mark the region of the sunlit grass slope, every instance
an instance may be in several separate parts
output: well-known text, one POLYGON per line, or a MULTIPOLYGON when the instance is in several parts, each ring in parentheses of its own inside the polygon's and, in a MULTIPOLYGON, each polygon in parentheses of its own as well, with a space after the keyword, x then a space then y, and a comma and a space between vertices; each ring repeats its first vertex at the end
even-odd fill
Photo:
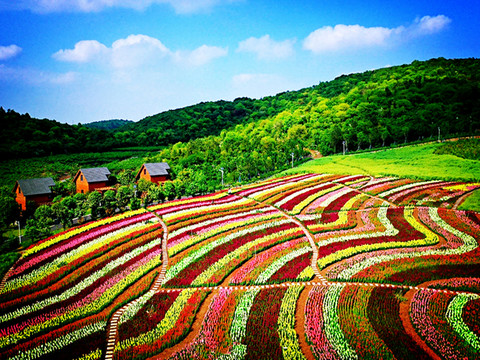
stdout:
POLYGON ((310 161, 285 172, 290 173, 307 172, 341 174, 362 174, 374 176, 393 176, 429 180, 433 179, 465 181, 480 181, 480 161, 465 159, 449 154, 435 154, 434 151, 442 144, 427 144, 425 145, 414 145, 401 148, 387 149, 374 152, 346 155, 334 155, 310 161))

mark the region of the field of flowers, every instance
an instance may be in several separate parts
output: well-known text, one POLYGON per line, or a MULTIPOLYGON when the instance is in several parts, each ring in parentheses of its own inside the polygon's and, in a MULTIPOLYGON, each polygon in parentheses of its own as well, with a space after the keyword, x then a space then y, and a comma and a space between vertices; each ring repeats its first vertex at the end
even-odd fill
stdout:
POLYGON ((480 183, 466 183, 335 175, 303 174, 287 176, 203 196, 167 202, 77 227, 34 244, 26 250, 6 275, 0 291, 0 359, 7 359, 288 359, 478 359, 480 353, 480 213, 456 210, 464 195, 480 187, 480 183))

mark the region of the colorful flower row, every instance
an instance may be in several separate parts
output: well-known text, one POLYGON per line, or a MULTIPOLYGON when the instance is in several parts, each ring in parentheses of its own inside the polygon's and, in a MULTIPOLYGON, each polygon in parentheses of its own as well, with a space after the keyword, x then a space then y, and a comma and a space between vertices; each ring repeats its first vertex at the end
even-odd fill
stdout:
POLYGON ((58 243, 68 239, 74 236, 101 226, 105 225, 137 215, 142 214, 147 211, 143 209, 127 212, 111 217, 107 218, 94 222, 78 227, 51 237, 41 241, 34 244, 26 250, 22 255, 23 259, 24 258, 28 257, 40 251, 58 243))
POLYGON ((136 231, 144 231, 151 225, 148 223, 137 223, 123 228, 122 228, 117 231, 103 235, 88 243, 77 247, 75 249, 62 253, 51 261, 36 269, 21 276, 8 280, 2 292, 8 292, 20 287, 24 287, 30 284, 34 284, 44 278, 57 271, 66 264, 73 262, 86 255, 91 256, 107 244, 119 239, 123 238, 136 231))
POLYGON ((166 346, 171 346, 180 341, 188 332, 199 308, 208 293, 204 291, 196 291, 192 289, 185 289, 176 298, 172 305, 168 309, 158 324, 150 323, 151 330, 142 333, 135 337, 128 338, 118 343, 115 348, 114 359, 133 359, 137 357, 143 358, 157 354, 163 350, 166 346))
POLYGON ((196 229, 196 235, 194 236, 187 235, 186 237, 178 238, 173 238, 172 241, 168 243, 169 256, 172 257, 194 245, 216 236, 236 229, 247 228, 266 221, 281 218, 281 213, 274 211, 265 212, 261 211, 254 211, 245 217, 239 218, 233 215, 221 219, 224 219, 214 223, 213 225, 204 222, 200 223, 206 226, 198 227, 196 229))
POLYGON ((107 244, 99 251, 95 253, 95 258, 88 254, 80 258, 48 276, 43 278, 34 284, 31 284, 27 287, 21 287, 14 291, 5 294, 4 298, 10 297, 12 300, 3 302, 0 306, 1 309, 7 309, 18 306, 19 304, 26 305, 31 303, 46 296, 51 296, 57 294, 74 285, 94 272, 102 268, 108 263, 125 254, 137 247, 141 246, 162 235, 162 229, 158 223, 140 232, 134 232, 125 237, 107 244), (89 266, 81 266, 89 263, 89 266), (90 263, 94 259, 94 264, 90 263))

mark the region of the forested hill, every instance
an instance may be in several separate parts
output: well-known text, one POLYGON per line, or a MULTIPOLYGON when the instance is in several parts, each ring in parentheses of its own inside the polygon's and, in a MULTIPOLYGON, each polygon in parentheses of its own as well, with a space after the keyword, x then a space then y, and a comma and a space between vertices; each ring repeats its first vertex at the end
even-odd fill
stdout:
MULTIPOLYGON (((346 75, 302 90, 286 92, 260 99, 239 98, 233 101, 207 102, 150 116, 134 123, 129 123, 114 130, 92 129, 82 125, 68 125, 49 120, 32 119, 28 114, 22 115, 1 109, 0 114, 2 129, 0 136, 0 155, 4 158, 85 151, 96 151, 115 147, 160 145, 165 146, 179 142, 186 143, 199 138, 197 145, 210 141, 228 144, 232 137, 238 149, 253 151, 261 157, 270 157, 272 164, 284 162, 283 156, 278 157, 267 150, 272 140, 279 151, 292 152, 294 147, 318 150, 325 155, 341 151, 344 140, 349 150, 353 150, 405 142, 438 135, 439 127, 442 136, 475 132, 480 129, 480 59, 462 59, 448 60, 440 58, 427 61, 415 61, 411 64, 346 75)), ((223 150, 226 155, 226 144, 223 150)))
POLYGON ((0 158, 5 159, 40 156, 55 154, 102 151, 107 150, 119 145, 112 133, 105 130, 93 129, 88 128, 82 125, 71 125, 47 119, 39 119, 33 118, 28 114, 20 114, 12 110, 5 111, 4 107, 0 107, 0 122, 1 126, 0 137, 0 158))
MULTIPOLYGON (((480 60, 474 59, 448 60, 441 58, 423 62, 415 61, 411 64, 342 76, 330 82, 324 82, 312 87, 254 101, 255 116, 247 117, 245 122, 223 131, 217 135, 176 144, 163 150, 155 160, 169 161, 177 172, 186 169, 192 169, 191 174, 208 179, 217 176, 219 167, 224 167, 226 181, 231 182, 248 179, 263 174, 273 173, 288 165, 292 159, 299 159, 306 154, 305 149, 317 150, 324 155, 342 152, 344 141, 347 151, 386 146, 420 140, 436 140, 439 132, 442 138, 465 134, 480 133, 480 60)), ((131 126, 141 126, 142 122, 131 126)), ((150 128, 151 133, 157 130, 150 128)))
POLYGON ((110 119, 112 120, 102 120, 84 124, 86 127, 90 128, 106 130, 114 130, 125 125, 133 122, 132 120, 114 119, 110 119))
POLYGON ((117 129, 116 138, 125 143, 141 145, 164 145, 169 143, 184 142, 200 137, 219 134, 221 130, 241 124, 254 123, 266 119, 284 131, 300 131, 299 136, 308 140, 306 145, 319 150, 324 154, 339 151, 340 144, 345 140, 351 150, 366 147, 414 140, 436 134, 439 126, 443 135, 479 130, 480 100, 479 80, 480 72, 480 59, 464 59, 448 60, 440 58, 423 62, 415 60, 412 64, 341 76, 332 81, 324 82, 312 87, 255 100, 243 98, 230 102, 223 101, 203 103, 181 109, 164 112, 117 129))

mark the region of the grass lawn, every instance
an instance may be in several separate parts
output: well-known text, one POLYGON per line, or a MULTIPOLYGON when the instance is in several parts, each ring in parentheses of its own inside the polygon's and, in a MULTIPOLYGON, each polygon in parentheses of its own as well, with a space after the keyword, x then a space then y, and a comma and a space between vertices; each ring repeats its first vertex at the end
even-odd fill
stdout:
POLYGON ((480 190, 476 190, 472 192, 458 208, 460 210, 474 210, 478 212, 480 212, 480 190))
POLYGON ((286 171, 281 174, 288 174, 302 172, 345 174, 349 175, 362 174, 374 176, 394 176, 406 178, 429 180, 433 179, 465 181, 480 181, 480 161, 465 159, 449 154, 442 155, 434 154, 435 149, 443 144, 428 144, 424 145, 415 145, 399 148, 382 150, 374 152, 346 155, 334 155, 310 161, 292 169, 286 171))

